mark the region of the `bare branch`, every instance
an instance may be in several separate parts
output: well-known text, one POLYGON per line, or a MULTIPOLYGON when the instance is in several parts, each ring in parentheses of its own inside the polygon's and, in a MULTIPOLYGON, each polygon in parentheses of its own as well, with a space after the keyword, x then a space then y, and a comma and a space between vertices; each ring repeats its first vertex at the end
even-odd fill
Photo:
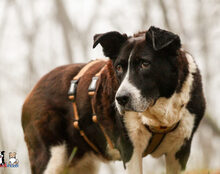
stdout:
POLYGON ((0 20, 0 47, 1 49, 1 44, 5 29, 6 25, 6 23, 8 15, 8 8, 11 2, 12 1, 6 1, 5 4, 4 8, 3 6, 3 10, 2 14, 3 14, 0 20))
POLYGON ((181 33, 186 37, 185 27, 184 26, 182 18, 182 13, 180 7, 180 3, 179 5, 180 1, 178 0, 173 0, 173 1, 175 8, 177 16, 178 21, 177 19, 177 21, 180 27, 181 33))
MULTIPOLYGON (((37 78, 37 71, 34 65, 33 57, 34 57, 35 42, 39 27, 39 23, 32 10, 32 17, 34 22, 34 26, 31 31, 29 30, 28 29, 25 23, 21 7, 19 5, 16 0, 11 0, 14 4, 16 15, 19 21, 19 23, 22 29, 22 34, 27 43, 27 44, 29 47, 27 57, 26 55, 27 61, 28 73, 27 73, 29 85, 28 89, 30 89, 37 78)), ((33 8, 32 5, 33 1, 30 1, 30 7, 33 8)))
POLYGON ((146 0, 142 0, 141 3, 142 11, 141 9, 140 23, 140 27, 141 29, 145 29, 146 25, 147 24, 149 19, 148 20, 149 15, 149 13, 148 15, 149 11, 145 9, 148 9, 150 6, 151 1, 146 0))
MULTIPOLYGON (((73 30, 73 26, 67 14, 65 7, 63 3, 63 1, 57 0, 55 1, 56 5, 56 15, 58 20, 61 25, 64 38, 64 41, 67 55, 68 63, 72 63, 73 61, 73 52, 72 50, 70 38, 71 38, 71 33, 73 30)), ((74 30, 78 30, 76 26, 74 26, 74 30)))
POLYGON ((159 0, 159 4, 161 8, 163 13, 163 17, 165 26, 168 30, 171 30, 170 24, 168 18, 167 7, 166 9, 165 1, 163 0, 159 0))

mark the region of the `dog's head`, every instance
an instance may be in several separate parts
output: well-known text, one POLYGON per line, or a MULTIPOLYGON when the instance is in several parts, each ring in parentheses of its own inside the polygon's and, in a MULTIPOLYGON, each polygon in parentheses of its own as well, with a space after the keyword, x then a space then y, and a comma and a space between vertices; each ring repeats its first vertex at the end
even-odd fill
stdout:
POLYGON ((179 36, 173 33, 154 27, 150 27, 148 31, 139 33, 129 38, 126 34, 121 34, 118 32, 110 32, 94 35, 94 43, 93 47, 96 47, 97 43, 102 45, 104 54, 112 60, 116 71, 120 86, 116 94, 116 106, 121 114, 125 111, 143 112, 159 98, 164 97, 169 98, 174 92, 178 83, 178 73, 177 58, 178 60, 177 51, 180 49, 181 45, 179 36))

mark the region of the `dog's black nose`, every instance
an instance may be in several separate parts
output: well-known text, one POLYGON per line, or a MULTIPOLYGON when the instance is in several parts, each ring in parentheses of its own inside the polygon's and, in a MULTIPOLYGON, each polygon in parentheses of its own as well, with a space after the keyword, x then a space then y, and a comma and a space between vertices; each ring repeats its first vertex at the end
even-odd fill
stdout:
POLYGON ((117 96, 116 99, 120 105, 124 106, 128 103, 129 99, 129 96, 127 95, 120 95, 122 96, 117 96))

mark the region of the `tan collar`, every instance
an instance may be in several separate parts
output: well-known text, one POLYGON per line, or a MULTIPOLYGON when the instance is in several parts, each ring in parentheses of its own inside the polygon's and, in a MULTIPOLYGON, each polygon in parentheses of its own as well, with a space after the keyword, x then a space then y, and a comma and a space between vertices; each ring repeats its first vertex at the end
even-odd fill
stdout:
POLYGON ((168 133, 174 131, 178 126, 180 122, 180 121, 178 122, 172 126, 170 127, 150 127, 147 125, 144 126, 152 133, 151 139, 150 137, 149 143, 148 145, 143 153, 143 157, 147 156, 148 154, 152 154, 160 145, 167 134, 168 133))
POLYGON ((168 133, 175 130, 178 126, 180 122, 179 120, 178 122, 169 127, 165 126, 158 126, 160 127, 145 125, 145 127, 152 133, 164 133, 162 134, 168 133))

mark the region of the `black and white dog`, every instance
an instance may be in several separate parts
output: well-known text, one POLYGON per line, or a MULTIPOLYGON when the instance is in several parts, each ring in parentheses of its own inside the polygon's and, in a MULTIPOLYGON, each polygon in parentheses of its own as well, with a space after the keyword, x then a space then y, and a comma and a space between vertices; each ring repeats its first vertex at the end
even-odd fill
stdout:
POLYGON ((175 129, 167 134, 157 148, 151 155, 154 157, 159 157, 165 154, 166 160, 166 169, 168 174, 177 174, 185 168, 190 152, 192 138, 204 114, 205 108, 205 101, 203 93, 201 78, 199 70, 192 56, 186 52, 181 48, 181 44, 179 36, 173 33, 155 27, 151 27, 147 32, 141 32, 131 37, 127 37, 127 35, 116 32, 109 32, 102 34, 97 34, 94 38, 94 48, 97 44, 101 44, 104 54, 112 60, 120 83, 120 87, 117 91, 115 99, 116 107, 123 117, 124 122, 134 149, 130 160, 126 165, 129 174, 142 174, 142 156, 151 139, 153 133, 146 128, 146 125, 156 131, 160 127, 164 127, 168 128, 176 125, 175 129))

